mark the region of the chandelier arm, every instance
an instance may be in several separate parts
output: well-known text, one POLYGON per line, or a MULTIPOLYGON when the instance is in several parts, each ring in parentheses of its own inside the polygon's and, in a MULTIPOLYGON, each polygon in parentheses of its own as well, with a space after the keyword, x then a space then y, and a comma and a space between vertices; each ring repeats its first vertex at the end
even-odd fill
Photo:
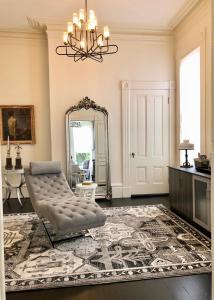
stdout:
POLYGON ((76 24, 74 24, 74 27, 75 31, 74 29, 75 33, 75 38, 76 36, 76 30, 77 32, 76 28, 76 24))
MULTIPOLYGON (((89 53, 93 53, 94 52, 93 48, 95 44, 95 41, 96 43, 98 39, 100 36, 104 36, 101 34, 94 40, 93 39, 93 44, 92 45, 89 49, 88 51, 89 53)), ((98 46, 97 45, 95 49, 98 49, 96 48, 100 46, 98 46)))
POLYGON ((92 37, 92 44, 89 50, 90 52, 91 50, 94 46, 95 45, 94 32, 91 33, 92 37))
POLYGON ((80 48, 79 48, 75 46, 71 46, 70 44, 70 48, 74 51, 84 54, 85 54, 85 51, 80 48))
POLYGON ((80 40, 79 38, 80 42, 82 39, 83 30, 82 32, 82 27, 81 25, 80 32, 80 40))
POLYGON ((73 57, 74 57, 74 61, 76 62, 80 60, 80 58, 81 60, 83 55, 82 54, 77 52, 78 53, 75 53, 73 57))
POLYGON ((72 48, 73 51, 76 51, 76 53, 74 53, 74 55, 77 54, 84 56, 86 54, 85 51, 81 50, 83 49, 76 48, 74 49, 72 48))
POLYGON ((102 52, 102 55, 107 55, 114 54, 118 52, 118 47, 115 45, 111 45, 111 47, 115 47, 116 49, 116 50, 109 52, 102 52))
POLYGON ((95 27, 95 40, 97 40, 97 27, 95 27))
MULTIPOLYGON (((57 51, 62 48, 63 48, 63 49, 68 47, 66 46, 57 46, 56 51, 57 54, 60 55, 68 55, 65 53, 61 53, 57 51)), ((66 51, 67 53, 67 48, 66 51)))
MULTIPOLYGON (((80 42, 80 41, 81 40, 76 37, 72 35, 71 37, 70 35, 70 40, 74 40, 80 42)), ((70 43, 69 42, 69 44, 70 44, 70 43)))
POLYGON ((65 55, 69 57, 74 57, 74 55, 78 56, 76 55, 81 56, 85 54, 80 52, 79 51, 74 54, 75 53, 68 53, 68 51, 66 51, 72 47, 69 46, 58 46, 56 49, 56 53, 59 55, 65 55), (61 48, 66 49, 65 52, 66 53, 61 53, 57 51, 61 48))
POLYGON ((109 48, 109 47, 105 46, 101 46, 97 45, 95 49, 94 48, 92 52, 91 53, 91 54, 96 53, 96 50, 99 49, 100 50, 99 53, 103 54, 108 52, 109 48), (107 47, 107 50, 102 52, 101 49, 105 48, 106 47, 107 47))
POLYGON ((118 52, 118 46, 113 44, 110 44, 108 47, 108 51, 110 50, 110 52, 105 51, 101 51, 108 46, 103 46, 101 47, 97 46, 94 50, 93 52, 85 53, 87 52, 81 51, 83 50, 76 48, 78 47, 64 46, 58 46, 56 49, 56 53, 59 55, 66 55, 70 57, 78 56, 79 57, 87 57, 87 55, 88 53, 89 58, 91 56, 100 56, 105 55, 114 54, 118 52), (72 53, 70 54, 68 53, 68 49, 71 49, 77 53, 72 53), (65 49, 65 53, 61 53, 60 54, 59 49, 65 49), (96 50, 99 49, 99 50, 97 53, 96 50), (115 48, 115 50, 111 50, 114 48, 115 48))
POLYGON ((90 55, 101 55, 114 54, 118 52, 118 47, 115 45, 109 45, 108 47, 108 51, 101 51, 101 49, 107 47, 105 46, 100 47, 98 45, 97 48, 101 48, 99 52, 95 52, 95 51, 90 53, 90 55), (112 49, 109 53, 110 48, 111 49, 115 47, 116 49, 113 51, 112 49))
MULTIPOLYGON (((76 56, 74 56, 74 62, 78 62, 81 59, 81 56, 80 57, 76 58, 76 56)), ((74 54, 75 55, 75 54, 74 54)))
POLYGON ((103 60, 102 55, 100 58, 96 58, 98 57, 91 55, 93 56, 90 55, 89 57, 94 60, 101 63, 102 61, 103 63, 103 60))
MULTIPOLYGON (((108 46, 108 51, 102 52, 102 55, 114 54, 118 52, 118 46, 113 44, 112 44, 108 46), (117 49, 113 51, 113 50, 109 52, 110 48, 111 50, 112 48, 116 48, 117 49)), ((104 45, 103 47, 105 47, 104 45)))
POLYGON ((103 49, 107 47, 108 48, 104 51, 101 51, 102 55, 109 54, 107 53, 111 54, 119 52, 118 51, 118 46, 113 44, 109 44, 111 45, 105 46, 100 47, 103 48, 103 49), (115 47, 116 49, 115 51, 111 51, 109 50, 115 47))
POLYGON ((86 38, 86 50, 88 53, 88 32, 86 28, 86 34, 85 32, 86 38))

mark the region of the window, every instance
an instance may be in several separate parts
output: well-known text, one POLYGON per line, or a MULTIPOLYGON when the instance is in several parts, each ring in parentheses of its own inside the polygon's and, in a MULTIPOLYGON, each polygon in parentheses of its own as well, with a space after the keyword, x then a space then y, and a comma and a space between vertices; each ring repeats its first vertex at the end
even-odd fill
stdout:
MULTIPOLYGON (((200 116, 200 54, 200 47, 190 53, 181 60, 180 67, 180 139, 181 143, 184 139, 187 139, 196 146, 194 151, 188 151, 189 157, 189 161, 192 165, 194 158, 198 156, 198 152, 200 152, 201 145, 200 136, 201 127, 200 116)), ((181 161, 184 162, 184 151, 181 151, 181 161)))

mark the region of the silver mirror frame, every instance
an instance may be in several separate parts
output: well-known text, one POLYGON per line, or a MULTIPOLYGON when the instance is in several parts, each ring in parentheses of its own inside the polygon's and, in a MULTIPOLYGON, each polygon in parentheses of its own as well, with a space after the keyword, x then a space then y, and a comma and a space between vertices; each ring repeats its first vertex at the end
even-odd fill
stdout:
POLYGON ((84 109, 86 110, 91 109, 98 111, 103 113, 106 119, 106 149, 107 157, 106 176, 107 180, 106 185, 106 195, 104 195, 104 198, 108 199, 108 200, 112 198, 112 191, 110 181, 110 174, 109 153, 109 139, 108 118, 108 112, 105 108, 98 105, 92 100, 88 97, 87 96, 80 100, 78 104, 70 107, 66 112, 66 159, 67 157, 66 166, 66 173, 68 182, 71 187, 71 176, 72 170, 71 165, 70 150, 69 129, 69 118, 71 113, 77 111, 84 109))

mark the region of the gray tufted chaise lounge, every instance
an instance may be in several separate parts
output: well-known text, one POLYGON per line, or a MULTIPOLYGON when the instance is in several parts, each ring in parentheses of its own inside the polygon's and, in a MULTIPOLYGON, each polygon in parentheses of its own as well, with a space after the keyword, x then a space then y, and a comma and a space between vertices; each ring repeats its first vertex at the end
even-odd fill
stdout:
POLYGON ((87 229, 104 225, 106 217, 100 206, 88 198, 80 198, 74 195, 69 186, 61 169, 60 163, 49 161, 47 162, 30 162, 30 169, 25 171, 26 183, 30 196, 32 204, 39 217, 49 220, 57 234, 64 235, 71 233, 75 233, 87 229))

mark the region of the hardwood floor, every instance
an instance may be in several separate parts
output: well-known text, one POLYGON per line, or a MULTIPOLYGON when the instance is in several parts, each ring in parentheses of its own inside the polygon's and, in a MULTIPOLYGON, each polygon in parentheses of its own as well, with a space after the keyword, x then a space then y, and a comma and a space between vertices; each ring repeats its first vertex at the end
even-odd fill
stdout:
MULTIPOLYGON (((211 274, 200 274, 202 275, 197 275, 167 278, 126 282, 89 286, 85 286, 55 289, 8 293, 7 296, 7 300, 74 300, 105 300, 109 299, 114 300, 163 300, 211 300, 211 274)), ((142 198, 120 199, 114 199, 110 201, 100 200, 99 203, 102 207, 127 206, 133 205, 156 204, 162 204, 169 208, 169 198, 166 196, 162 197, 142 198)), ((4 213, 27 212, 33 211, 30 201, 26 199, 22 208, 21 207, 16 199, 12 199, 4 204, 4 213)))

